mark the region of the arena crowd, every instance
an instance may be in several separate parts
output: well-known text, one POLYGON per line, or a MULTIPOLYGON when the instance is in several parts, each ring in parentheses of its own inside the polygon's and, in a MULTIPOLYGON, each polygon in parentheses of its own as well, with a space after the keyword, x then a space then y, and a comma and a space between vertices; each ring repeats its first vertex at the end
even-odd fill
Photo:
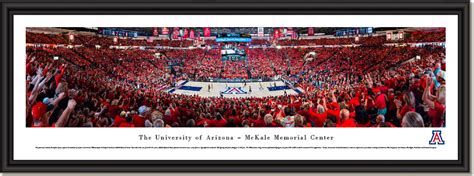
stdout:
MULTIPOLYGON (((445 101, 446 96, 445 79, 445 48, 432 45, 414 47, 410 46, 387 46, 384 37, 373 37, 361 38, 359 47, 325 47, 311 48, 289 47, 276 48, 272 47, 246 48, 248 60, 240 62, 222 62, 219 48, 195 49, 155 49, 151 50, 133 49, 112 49, 107 46, 114 45, 110 38, 94 36, 76 36, 73 43, 64 36, 27 32, 27 43, 58 44, 67 43, 83 45, 75 48, 51 47, 27 47, 26 70, 27 109, 26 116, 28 127, 441 127, 445 126, 445 101), (173 94, 162 91, 174 86, 178 80, 189 80, 206 81, 217 78, 228 79, 251 79, 271 80, 277 78, 287 80, 304 91, 300 94, 259 98, 207 98, 196 96, 173 94), (312 60, 304 59, 308 52, 317 53, 312 60), (59 60, 54 60, 52 56, 59 56, 59 60), (161 53, 158 59, 154 53, 161 53), (102 45, 101 49, 95 46, 102 45)), ((283 40, 277 42, 282 46, 340 45, 353 43, 353 38, 337 38, 331 39, 297 40, 283 40)), ((445 40, 444 32, 427 32, 419 31, 412 34, 405 42, 437 42, 445 40)), ((173 41, 154 41, 153 45, 174 46, 188 46, 192 44, 188 41, 173 41)), ((148 45, 147 41, 131 40, 121 40, 119 45, 148 45)), ((255 40, 255 45, 268 45, 267 41, 255 40)))

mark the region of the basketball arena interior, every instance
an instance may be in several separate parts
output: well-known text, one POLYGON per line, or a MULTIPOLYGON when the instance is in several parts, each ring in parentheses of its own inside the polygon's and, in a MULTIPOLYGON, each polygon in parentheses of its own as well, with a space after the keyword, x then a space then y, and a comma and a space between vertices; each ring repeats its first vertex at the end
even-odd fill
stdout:
POLYGON ((286 27, 128 27, 34 27, 26 29, 26 110, 26 127, 95 127, 124 128, 227 127, 261 127, 350 128, 445 127, 446 71, 445 28, 392 28, 358 27, 350 28, 286 27))

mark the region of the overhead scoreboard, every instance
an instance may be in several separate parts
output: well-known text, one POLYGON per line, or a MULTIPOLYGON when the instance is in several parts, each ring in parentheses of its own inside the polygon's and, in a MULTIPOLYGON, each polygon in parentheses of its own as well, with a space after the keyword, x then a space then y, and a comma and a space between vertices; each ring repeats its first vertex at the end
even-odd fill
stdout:
POLYGON ((250 34, 240 34, 232 33, 228 33, 226 34, 218 34, 216 38, 216 42, 251 42, 251 38, 250 34))
POLYGON ((374 32, 374 28, 372 27, 361 27, 359 28, 352 28, 340 29, 335 31, 335 36, 352 36, 361 34, 362 35, 369 34, 373 34, 374 32))

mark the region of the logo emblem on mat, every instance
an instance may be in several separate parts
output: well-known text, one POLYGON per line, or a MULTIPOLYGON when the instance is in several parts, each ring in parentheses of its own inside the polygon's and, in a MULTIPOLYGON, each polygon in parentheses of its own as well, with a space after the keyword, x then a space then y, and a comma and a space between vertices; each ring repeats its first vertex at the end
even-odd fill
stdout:
POLYGON ((240 87, 229 87, 224 91, 221 93, 226 94, 247 94, 247 91, 246 91, 240 87))

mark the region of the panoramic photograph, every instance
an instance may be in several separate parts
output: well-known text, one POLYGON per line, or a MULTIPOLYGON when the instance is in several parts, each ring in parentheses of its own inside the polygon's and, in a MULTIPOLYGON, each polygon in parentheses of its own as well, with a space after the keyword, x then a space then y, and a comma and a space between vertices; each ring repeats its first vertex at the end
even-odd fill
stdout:
POLYGON ((264 127, 283 128, 293 127, 318 128, 401 128, 446 127, 446 76, 446 28, 400 27, 190 27, 27 27, 26 35, 26 127, 91 127, 126 128, 227 127, 260 128, 264 127))

